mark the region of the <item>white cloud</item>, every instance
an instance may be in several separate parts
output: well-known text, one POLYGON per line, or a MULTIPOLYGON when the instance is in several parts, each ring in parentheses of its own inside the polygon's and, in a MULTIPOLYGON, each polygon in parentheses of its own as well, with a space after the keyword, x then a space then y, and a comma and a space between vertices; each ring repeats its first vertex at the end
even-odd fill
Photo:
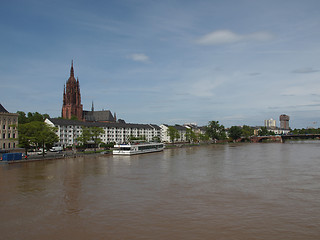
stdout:
POLYGON ((137 53, 129 55, 126 57, 134 61, 143 62, 147 62, 149 61, 149 57, 146 55, 142 53, 137 53))
POLYGON ((255 33, 241 35, 228 30, 218 30, 205 35, 199 38, 197 41, 198 44, 207 45, 225 44, 230 43, 235 43, 245 41, 264 41, 269 40, 273 38, 273 35, 267 32, 253 32, 255 33))

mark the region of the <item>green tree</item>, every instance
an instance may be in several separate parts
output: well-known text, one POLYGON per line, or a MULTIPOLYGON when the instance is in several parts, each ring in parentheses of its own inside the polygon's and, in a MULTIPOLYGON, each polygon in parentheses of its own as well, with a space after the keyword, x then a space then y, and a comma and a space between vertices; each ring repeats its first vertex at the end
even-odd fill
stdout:
POLYGON ((232 126, 229 130, 229 137, 233 139, 233 140, 237 140, 237 139, 241 138, 243 131, 243 129, 241 127, 237 126, 232 126))
POLYGON ((42 148, 43 152, 43 157, 45 153, 45 149, 48 149, 52 147, 54 143, 59 141, 59 139, 55 132, 56 130, 56 128, 52 127, 47 124, 43 122, 42 122, 35 121, 30 123, 37 125, 35 126, 38 133, 35 137, 35 141, 36 145, 42 148))
POLYGON ((85 146, 87 145, 89 141, 93 142, 94 146, 94 150, 96 151, 96 148, 102 141, 100 137, 100 135, 104 132, 103 128, 102 128, 94 126, 92 127, 83 127, 82 130, 82 134, 76 139, 80 142, 85 146))
POLYGON ((198 139, 199 137, 200 141, 204 141, 204 142, 208 141, 210 137, 206 134, 201 134, 201 132, 198 136, 198 139))
POLYGON ((264 136, 268 135, 268 131, 266 127, 260 127, 262 128, 258 131, 258 135, 260 136, 264 136))
POLYGON ((295 129, 290 131, 291 134, 320 134, 320 128, 317 129, 313 128, 309 128, 307 129, 304 128, 300 129, 295 129))
POLYGON ((18 115, 19 114, 18 118, 18 122, 19 124, 23 124, 28 122, 28 120, 25 113, 21 111, 17 111, 18 115))
POLYGON ((37 112, 34 113, 28 112, 27 116, 23 111, 17 111, 18 115, 19 113, 18 120, 19 124, 30 123, 28 122, 38 121, 43 122, 46 118, 50 118, 51 117, 47 114, 41 114, 37 112))
POLYGON ((47 148, 50 148, 54 143, 59 141, 59 139, 55 132, 56 132, 56 128, 52 127, 47 124, 43 122, 37 121, 33 121, 28 123, 23 124, 19 124, 18 128, 19 136, 19 145, 24 148, 26 153, 27 153, 28 148, 29 150, 31 146, 39 147, 37 148, 42 148, 43 152, 43 156, 45 152, 44 150, 47 148))
POLYGON ((29 123, 25 123, 23 124, 19 124, 18 127, 18 134, 19 132, 18 138, 19 142, 19 146, 25 149, 25 153, 27 156, 27 152, 31 147, 33 143, 34 133, 32 127, 29 123))
POLYGON ((264 136, 275 135, 274 132, 268 130, 267 127, 260 127, 262 128, 258 131, 258 135, 260 136, 264 136))
POLYGON ((190 128, 187 128, 186 131, 186 139, 189 143, 192 142, 197 142, 198 140, 197 136, 194 131, 190 128))
POLYGON ((242 127, 242 137, 246 138, 247 139, 248 139, 252 136, 254 135, 254 129, 252 127, 245 125, 242 127))
POLYGON ((91 138, 94 143, 94 151, 96 151, 96 149, 98 146, 102 141, 100 137, 100 135, 104 132, 103 128, 94 126, 95 127, 90 127, 91 137, 91 138))
POLYGON ((180 136, 180 135, 178 130, 173 126, 169 126, 167 132, 169 136, 170 140, 170 142, 174 143, 175 140, 181 137, 180 136))
POLYGON ((207 124, 206 132, 208 135, 212 140, 221 140, 226 139, 226 135, 225 128, 224 126, 219 124, 219 121, 210 121, 208 125, 207 124))
POLYGON ((86 147, 86 146, 91 139, 91 132, 89 127, 82 127, 82 131, 81 135, 77 138, 77 142, 78 141, 82 143, 82 145, 86 147))

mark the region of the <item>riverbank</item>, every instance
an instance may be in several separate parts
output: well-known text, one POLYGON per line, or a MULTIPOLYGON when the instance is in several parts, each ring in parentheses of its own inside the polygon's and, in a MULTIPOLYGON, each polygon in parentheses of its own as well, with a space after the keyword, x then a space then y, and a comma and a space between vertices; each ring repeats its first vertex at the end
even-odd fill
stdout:
POLYGON ((26 163, 40 161, 46 161, 63 159, 74 158, 85 156, 89 156, 105 154, 111 154, 111 150, 105 151, 107 150, 96 150, 98 151, 93 151, 77 152, 67 151, 56 153, 49 153, 44 155, 30 155, 26 158, 20 160, 8 161, 0 161, 0 164, 7 164, 26 163))
MULTIPOLYGON (((38 161, 55 160, 61 159, 74 158, 86 156, 91 156, 105 154, 112 154, 112 149, 108 150, 103 149, 99 149, 95 151, 93 150, 79 151, 75 152, 71 151, 57 152, 50 152, 44 155, 45 156, 39 155, 30 155, 26 158, 21 160, 9 161, 0 161, 0 164, 6 164, 25 163, 38 161)), ((207 145, 218 144, 220 145, 227 144, 256 143, 254 142, 248 142, 250 141, 242 142, 243 141, 230 142, 226 140, 222 141, 211 142, 193 143, 167 143, 165 144, 165 148, 164 150, 168 149, 172 149, 192 147, 207 146, 207 145)), ((273 142, 275 141, 264 141, 261 143, 268 143, 273 142)), ((298 139, 294 140, 298 141, 298 139)))

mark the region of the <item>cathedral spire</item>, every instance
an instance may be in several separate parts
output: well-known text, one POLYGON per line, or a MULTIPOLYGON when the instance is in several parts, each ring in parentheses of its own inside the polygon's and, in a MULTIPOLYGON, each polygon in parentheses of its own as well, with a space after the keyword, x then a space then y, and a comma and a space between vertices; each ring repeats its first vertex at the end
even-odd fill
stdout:
POLYGON ((92 106, 91 111, 94 112, 94 104, 92 100, 92 106))
POLYGON ((74 116, 81 120, 83 119, 83 104, 82 106, 81 101, 80 88, 79 79, 75 79, 74 74, 73 61, 73 59, 71 63, 70 76, 64 88, 64 92, 62 112, 62 117, 66 119, 70 119, 74 116))
POLYGON ((73 60, 72 60, 70 73, 70 77, 74 77, 74 73, 73 64, 73 60))

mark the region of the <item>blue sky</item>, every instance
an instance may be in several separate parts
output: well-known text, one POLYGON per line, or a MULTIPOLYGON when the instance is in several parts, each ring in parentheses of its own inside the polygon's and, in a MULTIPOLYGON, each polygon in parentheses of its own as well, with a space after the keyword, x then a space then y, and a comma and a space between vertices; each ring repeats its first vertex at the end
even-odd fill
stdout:
POLYGON ((68 1, 30 0, 26 1, 2 0, 0 11, 0 76, 1 88, 0 103, 10 112, 18 111, 47 113, 53 118, 61 115, 63 87, 69 76, 72 58, 74 62, 75 75, 79 78, 84 109, 89 110, 93 101, 96 110, 108 109, 119 117, 131 123, 180 124, 191 122, 206 125, 208 121, 215 120, 228 127, 235 125, 262 125, 265 119, 275 118, 279 127, 279 115, 287 114, 291 117, 290 126, 294 128, 320 127, 320 0, 296 0, 242 0, 208 1, 168 0, 68 1))

